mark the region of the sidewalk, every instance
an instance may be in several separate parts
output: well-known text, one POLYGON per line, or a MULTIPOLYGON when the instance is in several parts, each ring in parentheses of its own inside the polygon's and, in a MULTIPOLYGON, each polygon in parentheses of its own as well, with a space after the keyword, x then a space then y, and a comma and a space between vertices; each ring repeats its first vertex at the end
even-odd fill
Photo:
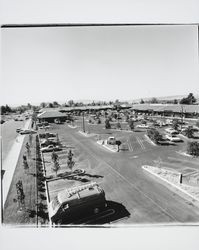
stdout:
MULTIPOLYGON (((2 182, 3 188, 3 204, 4 206, 7 197, 10 186, 13 176, 18 160, 24 140, 24 139, 26 135, 18 135, 11 148, 7 156, 2 165, 2 169, 5 170, 5 171, 2 182)), ((31 122, 30 118, 25 124, 23 129, 28 129, 31 123, 31 122)))
POLYGON ((89 134, 86 130, 86 132, 80 131, 78 131, 80 134, 86 137, 96 136, 96 134, 90 133, 89 134))
POLYGON ((196 201, 199 206, 199 187, 194 187, 179 183, 179 173, 173 172, 175 171, 170 171, 165 169, 152 166, 145 165, 141 167, 143 168, 142 169, 148 172, 158 178, 162 181, 168 184, 173 187, 178 191, 186 195, 184 197, 186 200, 186 196, 187 196, 196 201))

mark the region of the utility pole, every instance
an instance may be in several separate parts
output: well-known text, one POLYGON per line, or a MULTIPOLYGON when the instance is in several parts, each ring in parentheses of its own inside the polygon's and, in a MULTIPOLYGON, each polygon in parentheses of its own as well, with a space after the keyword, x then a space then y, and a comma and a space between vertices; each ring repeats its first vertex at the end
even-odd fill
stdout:
POLYGON ((181 121, 183 124, 183 106, 181 106, 181 121))
POLYGON ((83 131, 85 134, 85 127, 84 114, 84 110, 83 112, 83 131))
POLYGON ((181 128, 182 130, 183 120, 183 115, 186 111, 184 113, 184 109, 182 105, 181 108, 181 128))

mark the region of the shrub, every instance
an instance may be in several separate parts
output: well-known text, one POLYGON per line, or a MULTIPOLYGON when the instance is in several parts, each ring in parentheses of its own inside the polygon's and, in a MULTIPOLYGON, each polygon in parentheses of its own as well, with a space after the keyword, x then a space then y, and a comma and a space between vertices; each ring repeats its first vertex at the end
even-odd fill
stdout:
POLYGON ((129 127, 132 131, 134 128, 134 123, 132 119, 130 120, 129 121, 129 127))
POLYGON ((109 119, 106 119, 105 122, 105 127, 106 129, 110 129, 111 127, 111 125, 109 119))
POLYGON ((148 130, 147 129, 147 134, 150 139, 156 143, 158 143, 161 139, 162 141, 162 136, 156 129, 152 128, 148 130))
POLYGON ((116 144, 118 147, 118 151, 119 153, 120 145, 123 143, 119 140, 116 140, 116 144))
POLYGON ((121 129, 121 124, 118 122, 116 125, 117 129, 121 129))
POLYGON ((184 132, 183 134, 189 138, 193 138, 194 134, 194 130, 192 126, 189 126, 184 132))
POLYGON ((176 119, 174 119, 172 123, 172 127, 174 130, 178 130, 179 128, 180 122, 176 119))
POLYGON ((187 146, 187 153, 193 156, 198 157, 199 155, 199 142, 189 142, 187 146))

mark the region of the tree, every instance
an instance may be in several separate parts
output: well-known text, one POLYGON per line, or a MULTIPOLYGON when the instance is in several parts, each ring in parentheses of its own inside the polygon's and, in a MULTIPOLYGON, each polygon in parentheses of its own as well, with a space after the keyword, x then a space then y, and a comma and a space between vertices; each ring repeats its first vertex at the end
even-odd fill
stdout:
POLYGON ((59 161, 58 156, 54 151, 53 151, 51 155, 51 158, 53 162, 58 161, 59 161))
POLYGON ((122 144, 120 140, 116 140, 115 144, 118 146, 118 153, 119 151, 121 143, 122 144))
POLYGON ((162 135, 154 128, 150 128, 152 129, 147 130, 147 134, 150 139, 156 143, 157 143, 162 140, 162 135))
POLYGON ((150 103, 158 103, 158 99, 154 97, 150 100, 150 103))
POLYGON ((40 105, 41 108, 45 108, 46 107, 46 103, 44 102, 43 101, 40 105))
POLYGON ((54 101, 53 104, 54 107, 57 107, 61 105, 56 101, 54 101))
POLYGON ((111 125, 109 119, 106 119, 105 122, 105 128, 107 129, 111 129, 111 125))
POLYGON ((12 112, 12 110, 6 103, 6 106, 1 106, 1 115, 3 115, 3 114, 12 112))
POLYGON ((134 128, 134 121, 131 119, 129 122, 129 126, 130 130, 133 130, 134 128))
POLYGON ((199 142, 195 142, 197 141, 193 142, 189 142, 187 146, 187 153, 193 156, 198 157, 199 155, 199 142))
POLYGON ((99 117, 97 120, 97 124, 101 124, 101 119, 99 117))
POLYGON ((120 102, 118 99, 116 99, 114 105, 115 109, 119 111, 121 107, 120 102))
POLYGON ((53 108, 53 106, 54 108, 53 103, 49 103, 48 106, 49 108, 53 108))
POLYGON ((184 135, 188 137, 189 138, 193 138, 194 132, 193 127, 192 126, 188 126, 186 130, 184 131, 184 135))
POLYGON ((29 168, 26 155, 23 155, 23 166, 25 171, 28 170, 29 170, 29 168))
POLYGON ((143 99, 141 99, 140 102, 140 104, 144 104, 145 103, 143 99))
POLYGON ((178 100, 176 99, 174 99, 173 102, 174 104, 178 104, 178 100))
POLYGON ((59 137, 57 132, 56 137, 56 142, 59 146, 60 144, 60 142, 59 137))
POLYGON ((126 114, 125 119, 126 122, 129 122, 130 117, 129 114, 126 114))
POLYGON ((53 162, 53 166, 52 169, 56 174, 57 177, 57 173, 60 168, 59 162, 57 160, 53 162))
POLYGON ((5 106, 1 106, 1 115, 5 114, 6 112, 5 106))
POLYGON ((117 129, 121 129, 121 125, 119 121, 116 125, 117 129))
POLYGON ((72 170, 72 169, 75 164, 75 162, 73 160, 73 154, 71 150, 69 150, 67 164, 69 169, 72 170))
POLYGON ((27 105, 28 109, 31 109, 32 107, 32 106, 29 102, 27 105))
POLYGON ((180 123, 179 122, 177 119, 174 119, 172 123, 172 127, 174 130, 178 130, 179 128, 180 123))
POLYGON ((32 145, 32 141, 33 135, 31 134, 29 134, 29 141, 30 145, 32 145))
POLYGON ((69 100, 68 103, 68 104, 71 108, 74 104, 74 101, 73 100, 69 100))
POLYGON ((180 100, 180 104, 185 104, 190 105, 196 102, 196 98, 194 97, 193 93, 189 93, 189 95, 187 97, 183 98, 180 100))
POLYGON ((27 141, 25 148, 26 146, 26 148, 28 155, 29 156, 30 156, 31 150, 30 151, 30 146, 27 141))
POLYGON ((12 110, 6 103, 5 109, 7 113, 12 112, 12 110))

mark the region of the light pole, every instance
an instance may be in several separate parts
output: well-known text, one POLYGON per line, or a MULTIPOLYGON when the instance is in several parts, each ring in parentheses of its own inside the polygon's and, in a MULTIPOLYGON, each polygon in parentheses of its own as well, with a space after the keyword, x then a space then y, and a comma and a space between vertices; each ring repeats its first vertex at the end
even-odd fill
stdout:
POLYGON ((85 127, 84 114, 84 110, 83 112, 83 131, 85 134, 85 127))

